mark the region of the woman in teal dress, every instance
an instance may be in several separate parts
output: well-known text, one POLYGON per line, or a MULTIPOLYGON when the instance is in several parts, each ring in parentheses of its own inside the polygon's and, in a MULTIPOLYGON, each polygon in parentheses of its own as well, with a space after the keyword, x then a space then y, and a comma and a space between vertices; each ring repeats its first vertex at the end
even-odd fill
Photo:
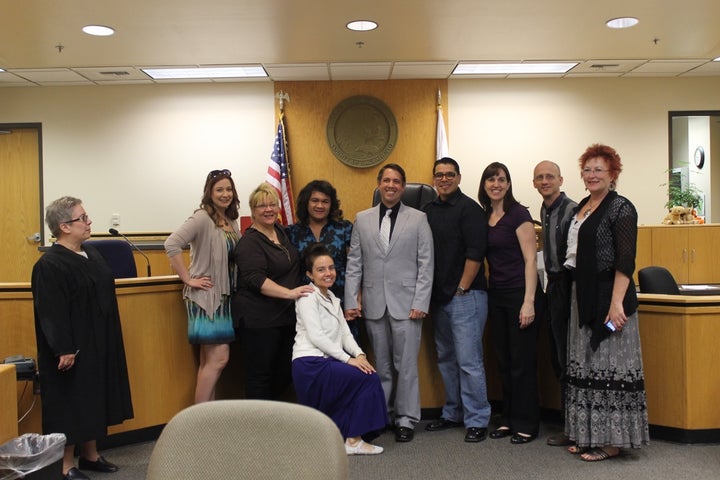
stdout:
POLYGON ((231 313, 230 299, 235 288, 235 263, 228 260, 241 236, 238 223, 239 213, 239 202, 235 185, 229 170, 213 170, 207 176, 200 208, 166 239, 165 248, 171 264, 185 285, 183 291, 188 317, 188 342, 200 345, 200 358, 195 391, 195 403, 214 400, 216 383, 229 358, 229 344, 235 337, 231 313), (184 265, 182 251, 188 244, 191 249, 191 262, 189 268, 184 265))

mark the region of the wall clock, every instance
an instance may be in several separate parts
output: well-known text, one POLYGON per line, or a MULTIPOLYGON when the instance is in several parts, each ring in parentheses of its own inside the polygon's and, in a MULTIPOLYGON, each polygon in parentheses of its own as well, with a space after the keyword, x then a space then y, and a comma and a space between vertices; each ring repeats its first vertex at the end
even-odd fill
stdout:
POLYGON ((694 154, 694 162, 695 166, 699 169, 702 169, 704 165, 705 159, 705 154, 704 150, 702 146, 698 146, 695 151, 694 154))

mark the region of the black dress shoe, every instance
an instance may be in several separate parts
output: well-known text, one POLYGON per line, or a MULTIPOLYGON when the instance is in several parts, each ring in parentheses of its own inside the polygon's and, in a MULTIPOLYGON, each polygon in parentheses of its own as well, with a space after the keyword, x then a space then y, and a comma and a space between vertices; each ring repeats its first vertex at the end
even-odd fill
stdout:
POLYGON ((508 428, 500 428, 493 431, 488 436, 492 439, 497 439, 504 438, 511 435, 512 433, 510 429, 508 428))
POLYGON ((563 434, 559 434, 548 437, 547 441, 547 445, 552 446, 569 446, 574 444, 575 442, 571 441, 567 435, 563 434))
POLYGON ((464 441, 470 443, 476 443, 485 440, 487 433, 487 429, 479 427, 469 427, 465 436, 464 441))
POLYGON ((86 459, 82 457, 79 457, 78 468, 82 470, 89 470, 107 473, 118 472, 118 467, 104 459, 102 456, 99 456, 97 460, 93 462, 86 459))
POLYGON ((63 479, 66 480, 90 480, 90 479, 76 468, 72 466, 72 468, 68 470, 67 474, 63 475, 63 479))
POLYGON ((414 436, 414 430, 408 427, 398 426, 395 431, 395 438, 396 442, 409 442, 413 440, 414 436))
POLYGON ((463 425, 462 423, 444 419, 445 418, 441 418, 436 420, 425 426, 425 431, 440 431, 452 428, 460 427, 463 425))
POLYGON ((520 433, 516 433, 511 436, 510 443, 515 444, 525 444, 530 442, 534 440, 537 436, 536 434, 527 436, 523 435, 518 434, 520 433))

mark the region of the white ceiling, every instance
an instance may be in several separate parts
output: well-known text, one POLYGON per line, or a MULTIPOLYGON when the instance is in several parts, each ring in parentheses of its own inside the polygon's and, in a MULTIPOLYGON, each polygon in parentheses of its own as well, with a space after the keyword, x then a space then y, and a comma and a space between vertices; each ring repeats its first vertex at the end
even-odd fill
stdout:
POLYGON ((365 79, 448 78, 459 61, 505 62, 572 61, 580 63, 565 75, 541 75, 545 77, 610 76, 673 76, 720 75, 720 63, 711 60, 720 56, 720 1, 716 0, 209 0, 126 0, 111 2, 104 0, 4 0, 0 6, 0 70, 0 86, 144 83, 155 83, 139 69, 143 67, 262 64, 272 80, 354 80, 365 79), (608 30, 605 21, 620 16, 636 16, 641 22, 627 30, 608 30), (110 37, 92 37, 80 32, 86 23, 112 26, 117 33, 110 37), (359 33, 345 29, 346 22, 368 18, 380 24, 376 31, 359 33))

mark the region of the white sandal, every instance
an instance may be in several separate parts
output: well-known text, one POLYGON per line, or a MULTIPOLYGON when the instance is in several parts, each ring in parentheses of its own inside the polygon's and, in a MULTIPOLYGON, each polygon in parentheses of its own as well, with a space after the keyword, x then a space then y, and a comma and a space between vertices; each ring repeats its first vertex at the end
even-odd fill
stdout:
POLYGON ((357 444, 353 446, 349 445, 346 441, 345 445, 346 455, 372 455, 381 454, 384 450, 382 447, 366 443, 362 440, 359 440, 357 444))

